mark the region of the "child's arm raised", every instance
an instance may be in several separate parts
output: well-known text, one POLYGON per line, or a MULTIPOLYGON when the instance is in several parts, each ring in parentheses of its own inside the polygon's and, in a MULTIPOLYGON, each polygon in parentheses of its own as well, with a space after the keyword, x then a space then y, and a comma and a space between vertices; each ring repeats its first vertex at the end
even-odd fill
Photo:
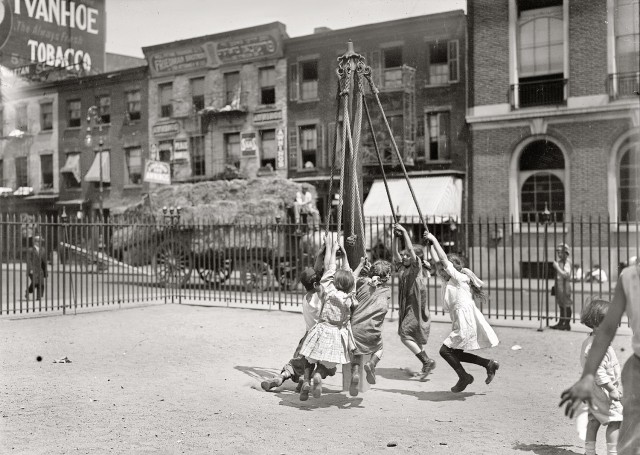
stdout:
POLYGON ((316 272, 316 273, 321 274, 321 273, 323 266, 323 259, 325 255, 327 247, 326 243, 326 239, 325 239, 322 246, 318 251, 315 260, 314 267, 313 267, 316 272))
MULTIPOLYGON (((441 261, 445 268, 449 265, 449 261, 445 252, 441 245, 439 243, 437 239, 433 234, 429 232, 425 232, 424 237, 427 240, 432 243, 432 247, 439 261, 441 261)), ((433 251, 431 254, 433 255, 433 251)))
POLYGON ((347 255, 345 250, 344 247, 336 242, 337 247, 336 248, 336 252, 341 249, 342 253, 342 270, 352 271, 351 270, 351 269, 347 255))
POLYGON ((408 251, 411 257, 412 261, 416 261, 417 257, 414 250, 412 242, 409 235, 407 231, 404 227, 397 223, 393 229, 401 233, 404 239, 405 245, 406 250, 408 251))
POLYGON ((393 262, 397 262, 401 261, 401 258, 399 248, 399 237, 400 231, 395 229, 394 225, 393 234, 392 244, 392 248, 393 262))
POLYGON ((367 259, 366 257, 362 257, 358 265, 354 271, 353 272, 354 279, 357 280, 367 261, 367 259))
POLYGON ((336 243, 333 239, 332 235, 329 235, 325 240, 325 246, 324 265, 325 273, 331 265, 335 265, 335 250, 334 248, 336 243))

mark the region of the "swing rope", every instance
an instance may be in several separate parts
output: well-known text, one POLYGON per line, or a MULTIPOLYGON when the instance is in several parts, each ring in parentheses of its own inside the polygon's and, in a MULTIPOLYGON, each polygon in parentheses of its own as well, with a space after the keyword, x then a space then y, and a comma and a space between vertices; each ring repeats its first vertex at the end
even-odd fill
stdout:
POLYGON ((379 96, 379 91, 372 79, 371 74, 370 73, 365 75, 370 87, 372 93, 380 111, 382 113, 382 117, 388 133, 395 153, 401 166, 405 179, 407 183, 419 216, 421 222, 424 226, 426 232, 430 232, 422 214, 422 212, 417 200, 416 196, 406 169, 391 129, 383 109, 379 96))
POLYGON ((334 125, 334 130, 332 148, 331 160, 330 175, 329 188, 328 192, 330 199, 328 213, 326 219, 325 234, 325 238, 328 237, 332 215, 333 195, 333 190, 334 178, 336 163, 336 154, 338 135, 339 133, 338 128, 340 113, 340 105, 341 95, 340 84, 338 84, 335 100, 336 108, 336 113, 334 125))

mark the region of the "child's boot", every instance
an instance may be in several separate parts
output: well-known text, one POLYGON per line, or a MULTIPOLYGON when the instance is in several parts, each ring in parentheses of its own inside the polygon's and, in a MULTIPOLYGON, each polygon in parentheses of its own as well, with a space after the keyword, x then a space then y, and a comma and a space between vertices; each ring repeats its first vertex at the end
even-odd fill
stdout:
POLYGON ((489 364, 486 368, 487 372, 487 377, 485 381, 487 385, 491 383, 494 378, 496 373, 500 366, 498 362, 494 360, 490 360, 489 364))
POLYGON ((301 392, 302 386, 304 381, 302 377, 300 378, 299 378, 295 391, 295 392, 299 394, 301 392))
POLYGON ((459 378, 458 382, 450 390, 455 393, 459 393, 465 390, 468 385, 472 384, 474 380, 473 376, 469 374, 462 368, 461 371, 457 371, 459 378))
POLYGON ((435 360, 429 358, 424 350, 419 353, 415 355, 422 363, 422 368, 419 374, 419 381, 425 381, 427 377, 435 368, 436 364, 435 360))
POLYGON ((359 384, 360 380, 359 371, 359 366, 361 359, 361 355, 354 355, 352 359, 351 366, 351 380, 349 390, 350 396, 357 396, 359 391, 359 384))
POLYGON ((263 390, 268 391, 273 388, 281 386, 286 380, 291 378, 291 374, 287 371, 283 371, 280 375, 267 380, 261 381, 261 386, 263 390))
POLYGON ((563 327, 560 329, 566 331, 570 331, 571 329, 570 323, 571 319, 572 312, 571 308, 566 308, 565 311, 565 317, 563 323, 563 327))
POLYGON ((560 315, 558 323, 552 326, 549 326, 550 329, 557 330, 563 330, 564 321, 565 313, 565 309, 563 308, 559 308, 560 315))
POLYGON ((300 392, 300 401, 307 401, 309 397, 310 388, 310 379, 315 365, 310 363, 305 360, 305 364, 303 381, 302 386, 300 392))
POLYGON ((322 375, 321 370, 323 372, 324 366, 318 363, 312 379, 312 384, 311 388, 312 394, 314 398, 320 398, 322 391, 322 375))
POLYGON ((376 366, 380 359, 376 355, 372 355, 370 359, 365 363, 364 368, 366 375, 367 382, 370 384, 376 384, 376 375, 375 370, 376 366))

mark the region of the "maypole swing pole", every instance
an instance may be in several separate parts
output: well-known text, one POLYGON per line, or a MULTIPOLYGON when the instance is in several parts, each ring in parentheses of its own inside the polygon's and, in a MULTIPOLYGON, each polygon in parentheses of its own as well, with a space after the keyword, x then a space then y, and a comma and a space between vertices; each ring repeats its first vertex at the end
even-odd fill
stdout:
MULTIPOLYGON (((358 144, 353 139, 359 142, 359 138, 348 136, 347 144, 343 144, 344 150, 348 153, 343 158, 343 163, 349 163, 345 168, 344 176, 343 213, 343 233, 345 240, 354 233, 357 239, 353 245, 344 245, 350 265, 355 268, 365 253, 364 242, 364 230, 361 223, 356 222, 363 218, 362 211, 362 163, 357 156, 358 144)), ((354 52, 353 44, 350 40, 347 44, 347 52, 339 58, 339 65, 344 72, 344 77, 349 78, 346 85, 349 89, 347 106, 354 115, 343 116, 343 122, 349 122, 350 132, 359 131, 361 125, 356 124, 357 119, 362 119, 361 112, 359 116, 357 110, 362 108, 362 92, 357 89, 356 77, 362 77, 362 67, 357 64, 362 61, 362 56, 354 52)))

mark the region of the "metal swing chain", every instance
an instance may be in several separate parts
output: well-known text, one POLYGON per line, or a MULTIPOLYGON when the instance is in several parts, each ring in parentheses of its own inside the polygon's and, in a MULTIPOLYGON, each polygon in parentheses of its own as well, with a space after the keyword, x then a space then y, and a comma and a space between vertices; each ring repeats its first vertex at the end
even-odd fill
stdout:
POLYGON ((386 127, 393 146, 393 149, 401 166, 404 176, 406 180, 420 219, 427 233, 429 232, 429 230, 423 216, 408 175, 402 158, 386 116, 379 97, 379 91, 375 85, 370 74, 365 75, 375 99, 379 109, 382 114, 382 118, 386 127))
POLYGON ((331 158, 329 189, 328 193, 330 198, 329 205, 328 214, 326 218, 325 237, 328 237, 332 215, 333 193, 333 187, 336 162, 336 148, 338 136, 338 128, 340 113, 340 99, 341 93, 340 86, 340 82, 338 79, 338 86, 336 92, 336 114, 335 118, 333 140, 331 158))

